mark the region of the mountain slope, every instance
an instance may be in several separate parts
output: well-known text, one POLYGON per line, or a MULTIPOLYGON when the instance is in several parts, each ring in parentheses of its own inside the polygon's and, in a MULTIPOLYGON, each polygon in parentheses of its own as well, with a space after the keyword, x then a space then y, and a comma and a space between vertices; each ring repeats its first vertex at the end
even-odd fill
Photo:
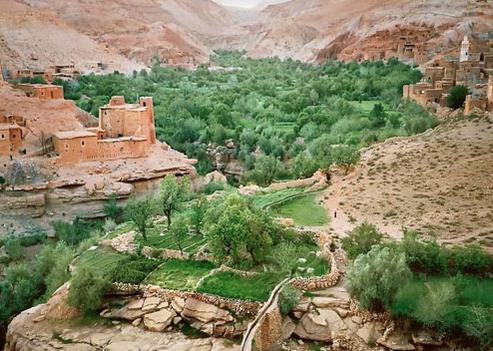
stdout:
POLYGON ((104 62, 110 64, 112 69, 117 69, 125 72, 129 72, 139 65, 109 48, 104 47, 92 39, 70 26, 58 17, 48 11, 36 10, 25 4, 9 0, 0 0, 0 62, 6 67, 26 67, 43 69, 50 65, 57 64, 77 63, 83 68, 87 67, 96 62, 104 62))
POLYGON ((490 173, 493 168, 493 115, 471 120, 452 120, 443 122, 438 128, 410 138, 393 138, 364 150, 361 159, 354 173, 336 181, 328 190, 325 197, 329 213, 337 212, 337 218, 332 218, 331 223, 335 230, 342 234, 364 220, 376 224, 379 228, 393 237, 402 237, 402 226, 421 230, 426 234, 435 234, 442 243, 479 243, 487 250, 493 252, 493 193, 490 173))

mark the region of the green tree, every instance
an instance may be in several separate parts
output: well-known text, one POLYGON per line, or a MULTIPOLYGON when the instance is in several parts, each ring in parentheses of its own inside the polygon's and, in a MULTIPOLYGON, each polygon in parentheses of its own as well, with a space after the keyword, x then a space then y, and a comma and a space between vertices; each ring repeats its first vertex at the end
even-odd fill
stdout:
POLYGON ((447 97, 447 106, 454 109, 458 109, 458 108, 462 107, 468 94, 468 88, 465 86, 461 85, 457 85, 450 89, 450 90, 447 97))
POLYGON ((117 223, 121 223, 123 218, 123 207, 119 206, 117 201, 118 199, 117 194, 113 193, 110 197, 107 202, 104 206, 104 212, 107 217, 111 218, 117 223))
POLYGON ((202 233, 204 221, 205 214, 207 210, 208 206, 208 201, 206 196, 202 194, 203 195, 199 195, 195 202, 192 205, 192 211, 190 217, 191 224, 197 234, 201 235, 202 233))
POLYGON ((246 199, 237 194, 231 194, 215 206, 211 206, 206 213, 205 222, 205 236, 208 242, 208 246, 215 258, 219 261, 226 261, 229 257, 234 264, 238 264, 241 258, 248 254, 254 263, 257 264, 264 261, 267 253, 272 244, 272 239, 269 234, 269 230, 271 219, 267 217, 264 217, 249 205, 246 199))
POLYGON ((152 197, 148 196, 142 199, 138 199, 135 197, 130 198, 126 205, 124 213, 126 218, 131 221, 136 225, 139 232, 146 241, 147 239, 147 228, 149 224, 150 219, 157 213, 155 201, 152 197))
POLYGON ((110 279, 101 275, 85 265, 79 265, 71 281, 69 293, 67 301, 69 305, 77 308, 86 313, 98 310, 102 304, 104 295, 109 289, 111 285, 110 279))
POLYGON ((359 255, 348 268, 347 276, 348 282, 348 290, 352 296, 358 299, 362 308, 379 310, 391 306, 394 298, 399 288, 405 284, 411 278, 412 274, 407 265, 404 254, 391 249, 387 247, 374 246, 367 254, 359 255))
POLYGON ((342 239, 342 245, 343 249, 347 252, 349 258, 353 259, 361 254, 365 254, 370 251, 373 245, 377 245, 381 244, 383 239, 383 235, 379 231, 375 225, 366 222, 359 225, 352 230, 347 236, 342 239))
POLYGON ((360 156, 358 149, 356 147, 348 146, 338 146, 331 149, 331 156, 334 164, 343 168, 346 175, 348 174, 350 169, 355 165, 356 165, 359 160, 360 156))
POLYGON ((372 125, 375 127, 380 127, 385 126, 386 121, 386 117, 387 115, 383 106, 381 103, 378 103, 374 105, 372 110, 369 115, 370 120, 372 121, 372 125))
POLYGON ((189 234, 189 231, 188 224, 185 217, 183 216, 181 217, 180 217, 172 223, 169 232, 173 240, 179 249, 182 254, 183 252, 183 244, 189 234))
POLYGON ((255 159, 254 168, 252 171, 247 172, 244 176, 244 180, 249 181, 253 181, 257 184, 261 186, 266 186, 272 183, 273 180, 282 172, 283 168, 281 161, 275 157, 271 155, 260 155, 255 159))
POLYGON ((160 188, 158 199, 158 202, 163 212, 167 217, 168 229, 170 228, 172 220, 173 213, 181 208, 182 204, 187 198, 189 194, 189 183, 188 178, 183 178, 181 182, 178 182, 177 178, 173 175, 167 175, 161 183, 160 188))

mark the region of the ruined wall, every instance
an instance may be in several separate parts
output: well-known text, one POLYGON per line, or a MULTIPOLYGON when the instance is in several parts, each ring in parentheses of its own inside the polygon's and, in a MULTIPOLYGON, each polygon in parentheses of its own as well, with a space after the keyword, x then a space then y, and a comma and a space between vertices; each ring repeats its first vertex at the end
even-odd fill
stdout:
POLYGON ((145 156, 148 148, 148 143, 146 139, 140 138, 128 138, 108 139, 98 140, 97 135, 77 138, 60 140, 54 137, 54 147, 59 156, 60 163, 65 164, 71 164, 83 161, 89 161, 112 160, 130 158, 137 158, 145 156))
POLYGON ((485 98, 479 97, 475 97, 471 95, 467 95, 466 97, 464 111, 464 115, 469 115, 476 108, 480 109, 481 110, 486 110, 487 108, 487 101, 485 98))
POLYGON ((58 99, 64 99, 63 88, 62 86, 46 86, 44 87, 36 88, 34 91, 34 96, 43 100, 58 99))

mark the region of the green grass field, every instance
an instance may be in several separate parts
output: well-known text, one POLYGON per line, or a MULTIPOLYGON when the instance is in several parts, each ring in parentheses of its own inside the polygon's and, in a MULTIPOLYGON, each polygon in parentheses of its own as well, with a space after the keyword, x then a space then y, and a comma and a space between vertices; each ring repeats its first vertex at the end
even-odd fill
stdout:
POLYGON ((179 290, 194 291, 198 281, 216 267, 213 263, 204 261, 186 261, 171 259, 169 259, 162 264, 148 276, 144 283, 152 284, 160 286, 164 288, 179 290))
MULTIPOLYGON (((142 241, 143 244, 156 248, 165 249, 171 249, 178 250, 179 248, 177 244, 173 239, 171 235, 168 234, 166 230, 166 226, 162 225, 149 229, 147 242, 142 241)), ((190 234, 184 241, 182 245, 184 251, 191 254, 195 254, 206 242, 205 238, 201 236, 190 233, 190 234)))
POLYGON ((295 188, 283 189, 282 190, 258 193, 251 196, 253 200, 253 204, 256 208, 263 209, 269 208, 274 205, 282 203, 293 197, 300 195, 306 191, 306 187, 299 187, 295 188))
POLYGON ((320 226, 328 223, 328 219, 326 210, 323 206, 316 204, 316 198, 317 194, 311 193, 287 201, 273 208, 273 214, 277 216, 292 218, 296 225, 313 226, 320 226))
POLYGON ((203 280, 197 291, 221 296, 229 298, 235 298, 256 301, 266 301, 276 284, 284 278, 282 276, 276 273, 265 272, 251 277, 241 277, 240 275, 230 272, 219 272, 210 276, 203 280))
POLYGON ((95 250, 85 251, 80 257, 77 265, 86 265, 96 272, 99 272, 103 274, 109 273, 119 265, 122 261, 126 260, 128 256, 123 254, 118 253, 109 248, 102 248, 100 247, 95 250))

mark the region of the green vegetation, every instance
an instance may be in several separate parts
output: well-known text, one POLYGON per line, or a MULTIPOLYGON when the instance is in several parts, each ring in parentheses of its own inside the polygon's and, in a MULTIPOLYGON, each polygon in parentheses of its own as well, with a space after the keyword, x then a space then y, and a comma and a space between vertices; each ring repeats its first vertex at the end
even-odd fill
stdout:
POLYGON ((133 222, 142 236, 145 241, 147 241, 147 228, 150 223, 151 217, 157 214, 157 210, 156 206, 155 199, 150 196, 148 196, 143 199, 138 199, 134 197, 130 198, 125 208, 125 218, 133 222))
POLYGON ((353 259, 361 254, 365 254, 370 251, 372 246, 382 243, 383 236, 378 230, 376 226, 365 222, 352 230, 346 237, 342 238, 342 245, 343 249, 347 252, 349 258, 353 259))
POLYGON ((110 288, 110 283, 109 279, 86 265, 79 265, 71 281, 71 286, 67 300, 68 304, 77 308, 86 313, 98 310, 102 304, 102 302, 104 295, 110 288))
POLYGON ((124 261, 125 261, 127 256, 123 254, 117 253, 111 249, 107 248, 96 248, 98 249, 85 251, 80 257, 78 261, 78 265, 82 265, 88 267, 92 271, 100 273, 103 275, 107 275, 117 268, 121 266, 124 261))
POLYGON ((84 76, 73 82, 55 82, 64 85, 66 98, 75 100, 78 106, 97 116, 99 107, 107 102, 112 95, 124 95, 127 101, 133 101, 136 96, 154 96, 158 138, 199 161, 197 167, 200 174, 212 171, 212 161, 207 155, 208 144, 222 145, 231 138, 235 145, 235 155, 243 164, 247 171, 243 180, 266 184, 277 178, 307 176, 319 168, 323 168, 343 158, 354 163, 355 152, 348 153, 368 144, 394 136, 414 134, 436 125, 436 120, 414 103, 400 103, 402 85, 420 81, 421 72, 392 58, 387 62, 342 63, 331 61, 319 66, 315 66, 292 60, 267 59, 257 60, 248 59, 238 52, 219 52, 212 58, 215 64, 233 69, 211 71, 204 65, 193 71, 177 68, 163 68, 156 63, 148 73, 144 71, 131 77, 118 74, 84 76))
POLYGON ((328 220, 326 210, 323 206, 317 204, 316 201, 317 194, 312 193, 297 197, 273 208, 273 214, 277 216, 292 218, 296 225, 313 226, 321 226, 327 224, 328 220))
POLYGON ((278 273, 265 272, 249 277, 243 277, 238 274, 230 272, 218 272, 205 278, 198 287, 197 291, 200 292, 218 295, 226 297, 256 301, 266 301, 270 295, 272 290, 282 278, 278 273))
POLYGON ((160 187, 159 195, 157 201, 162 211, 167 218, 168 228, 169 229, 171 225, 172 221, 172 216, 175 212, 181 208, 182 204, 188 197, 189 189, 189 185, 188 178, 184 178, 179 182, 174 175, 168 175, 162 180, 160 187))
POLYGON ((158 285, 162 287, 170 289, 194 291, 199 280, 213 269, 217 267, 212 263, 204 261, 189 261, 170 259, 163 263, 149 275, 145 282, 151 284, 158 285))
POLYGON ((305 187, 294 187, 275 191, 263 192, 256 193, 251 196, 253 206, 259 209, 269 209, 276 205, 280 205, 291 199, 303 194, 307 188, 305 187))
POLYGON ((467 87, 462 85, 457 85, 453 87, 452 87, 449 92, 447 98, 447 106, 454 109, 458 109, 458 108, 462 107, 469 92, 467 87))
POLYGON ((266 259, 271 247, 276 239, 275 236, 280 234, 281 228, 273 222, 272 218, 264 213, 254 208, 246 199, 238 194, 232 194, 216 202, 215 206, 211 206, 205 215, 204 223, 205 221, 204 231, 208 246, 215 259, 221 262, 231 261, 233 265, 238 265, 240 260, 249 261, 256 265, 263 263, 266 259))
POLYGON ((417 231, 405 230, 404 237, 401 242, 384 241, 373 226, 364 224, 353 231, 344 243, 346 247, 356 258, 348 270, 348 283, 351 294, 358 298, 362 306, 368 308, 386 308, 396 317, 409 318, 420 324, 434 328, 443 333, 461 334, 474 343, 478 349, 489 350, 493 345, 493 280, 491 276, 493 269, 493 258, 476 245, 458 246, 448 248, 440 245, 433 239, 423 239, 417 231))
POLYGON ((279 297, 279 301, 278 301, 280 309, 282 315, 287 315, 299 302, 301 298, 301 292, 297 289, 292 286, 293 285, 287 284, 289 285, 284 286, 280 292, 279 297))
POLYGON ((352 296, 357 297, 362 308, 379 310, 389 307, 393 301, 395 295, 400 287, 406 283, 411 277, 411 272, 406 263, 404 254, 393 251, 385 247, 374 246, 368 253, 358 256, 348 269, 347 277, 348 281, 348 290, 352 296))

